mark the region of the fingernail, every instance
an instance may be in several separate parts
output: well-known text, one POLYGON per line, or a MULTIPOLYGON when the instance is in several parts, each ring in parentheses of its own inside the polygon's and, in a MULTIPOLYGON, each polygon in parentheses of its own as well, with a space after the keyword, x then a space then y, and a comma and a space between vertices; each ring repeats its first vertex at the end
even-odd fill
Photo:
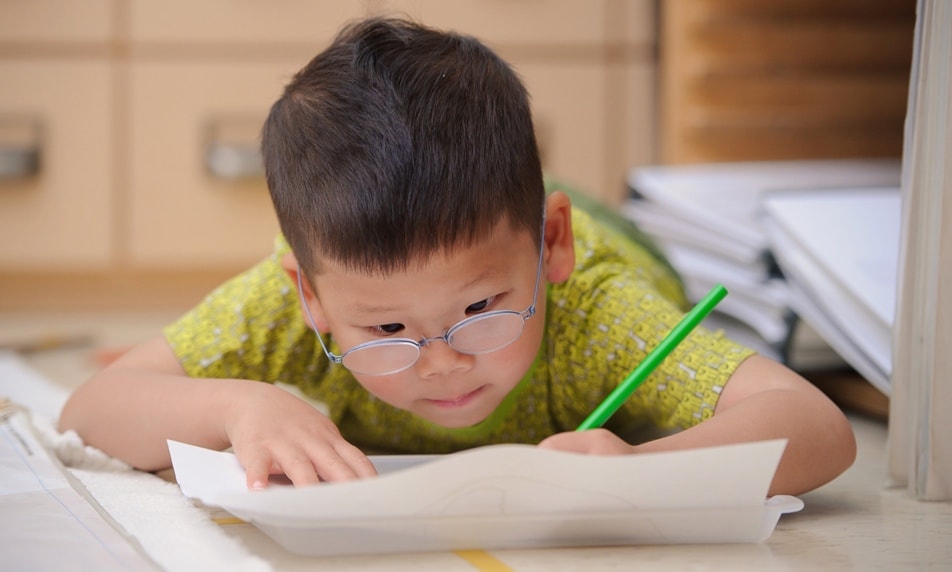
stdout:
POLYGON ((267 483, 261 480, 255 480, 252 485, 252 489, 257 490, 262 490, 266 488, 267 487, 267 483))

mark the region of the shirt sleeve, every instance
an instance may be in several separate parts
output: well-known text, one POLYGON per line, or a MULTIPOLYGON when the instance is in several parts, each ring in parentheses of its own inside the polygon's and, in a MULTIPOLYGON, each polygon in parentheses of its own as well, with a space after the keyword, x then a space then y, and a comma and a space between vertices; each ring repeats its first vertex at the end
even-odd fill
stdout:
POLYGON ((300 313, 296 287, 280 266, 283 240, 279 239, 276 251, 262 262, 223 284, 177 321, 163 329, 164 335, 190 377, 234 378, 273 382, 280 381, 295 383, 303 374, 311 375, 328 365, 322 353, 314 352, 316 338, 304 322, 300 313))
MULTIPOLYGON (((653 285, 638 278, 638 274, 624 264, 605 263, 587 271, 577 271, 570 284, 555 293, 554 305, 570 311, 554 311, 550 331, 554 337, 552 344, 553 374, 555 387, 566 395, 556 401, 570 404, 563 413, 571 418, 562 421, 566 424, 575 423, 589 414, 660 342, 681 319, 685 313, 670 298, 660 294, 653 285)), ((726 338, 721 331, 713 332, 699 327, 680 343, 624 404, 611 421, 612 426, 637 426, 649 422, 660 429, 684 429, 711 417, 725 383, 740 363, 755 352, 726 338)))

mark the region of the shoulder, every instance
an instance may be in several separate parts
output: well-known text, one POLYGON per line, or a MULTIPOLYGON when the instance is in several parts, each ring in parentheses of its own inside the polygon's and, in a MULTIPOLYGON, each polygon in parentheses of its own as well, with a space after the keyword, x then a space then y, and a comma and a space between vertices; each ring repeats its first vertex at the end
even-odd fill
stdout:
POLYGON ((178 320, 163 329, 163 334, 190 375, 218 377, 229 376, 263 380, 277 371, 276 363, 290 341, 305 335, 306 328, 298 310, 295 287, 281 267, 280 258, 286 250, 286 244, 280 236, 276 241, 274 252, 259 263, 222 284, 178 320))
POLYGON ((572 207, 572 221, 576 255, 576 266, 568 281, 553 288, 585 292, 597 284, 613 279, 639 282, 667 298, 678 307, 686 309, 687 300, 679 277, 653 245, 643 243, 635 233, 629 232, 622 226, 615 226, 595 217, 585 210, 572 207))

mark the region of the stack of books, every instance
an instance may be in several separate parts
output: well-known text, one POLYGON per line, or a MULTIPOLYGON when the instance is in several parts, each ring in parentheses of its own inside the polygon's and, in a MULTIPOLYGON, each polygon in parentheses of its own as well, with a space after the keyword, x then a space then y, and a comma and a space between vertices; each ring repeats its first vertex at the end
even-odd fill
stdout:
POLYGON ((901 227, 901 194, 898 186, 845 189, 818 189, 814 191, 791 193, 769 193, 764 200, 764 222, 773 252, 786 277, 792 306, 851 366, 882 393, 889 395, 892 366, 892 330, 895 314, 901 227))
MULTIPOLYGON (((691 302, 698 300, 717 283, 724 284, 729 293, 704 325, 725 331, 728 336, 801 372, 835 369, 854 365, 803 312, 796 302, 801 292, 794 290, 767 231, 764 207, 766 197, 782 192, 788 196, 818 190, 900 186, 900 161, 891 159, 831 160, 727 163, 634 168, 627 177, 632 196, 622 207, 622 212, 656 242, 682 277, 691 302)), ((824 228, 815 228, 822 235, 824 228)))

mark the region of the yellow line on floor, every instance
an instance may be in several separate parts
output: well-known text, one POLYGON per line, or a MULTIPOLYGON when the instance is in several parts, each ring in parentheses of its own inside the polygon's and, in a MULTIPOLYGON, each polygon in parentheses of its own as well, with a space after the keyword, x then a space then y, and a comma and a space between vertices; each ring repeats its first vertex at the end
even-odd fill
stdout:
MULTIPOLYGON (((510 567, 487 552, 480 550, 459 550, 453 552, 458 556, 473 566, 480 572, 515 572, 510 567)), ((234 517, 217 517, 212 519, 216 524, 223 526, 248 524, 244 520, 234 517)))
POLYGON ((480 550, 458 550, 453 552, 461 558, 465 560, 481 572, 513 572, 513 569, 487 552, 480 550))

